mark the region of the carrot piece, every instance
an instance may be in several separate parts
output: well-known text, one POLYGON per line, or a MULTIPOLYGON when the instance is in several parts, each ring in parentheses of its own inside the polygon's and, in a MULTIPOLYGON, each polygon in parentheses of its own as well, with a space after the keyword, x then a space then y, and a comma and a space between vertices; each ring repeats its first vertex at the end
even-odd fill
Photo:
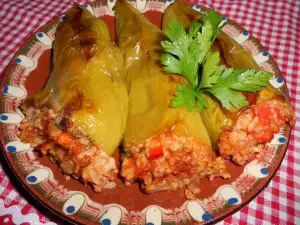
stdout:
POLYGON ((157 147, 159 148, 151 148, 149 149, 150 157, 149 156, 150 160, 151 160, 155 159, 164 155, 162 147, 157 147))
POLYGON ((62 132, 61 134, 57 139, 57 143, 64 147, 66 147, 72 140, 71 136, 66 132, 62 132))

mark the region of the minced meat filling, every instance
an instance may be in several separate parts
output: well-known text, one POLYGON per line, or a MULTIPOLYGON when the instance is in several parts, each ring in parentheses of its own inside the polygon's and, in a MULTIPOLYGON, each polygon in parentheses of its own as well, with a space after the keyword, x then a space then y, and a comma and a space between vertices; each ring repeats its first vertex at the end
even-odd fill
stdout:
POLYGON ((262 152, 265 147, 265 143, 269 142, 274 138, 274 134, 278 133, 281 127, 286 123, 293 124, 294 122, 294 115, 291 106, 280 100, 274 100, 262 101, 241 112, 236 122, 233 126, 223 128, 223 132, 220 137, 220 141, 218 145, 218 150, 221 156, 225 158, 232 159, 233 162, 239 165, 242 165, 249 160, 253 158, 255 154, 262 152))
POLYGON ((221 157, 216 158, 210 148, 201 142, 192 137, 178 136, 170 132, 155 136, 136 146, 131 146, 125 150, 133 155, 124 159, 122 166, 121 174, 129 184, 137 180, 141 180, 144 192, 152 192, 162 190, 174 190, 193 183, 198 182, 201 178, 206 177, 213 179, 214 176, 230 177, 226 170, 225 162, 221 157))
POLYGON ((87 136, 82 134, 78 129, 72 127, 65 117, 61 116, 61 114, 57 114, 52 110, 46 107, 39 109, 30 108, 25 111, 26 118, 21 125, 21 133, 20 137, 23 142, 30 143, 32 147, 39 149, 43 155, 51 154, 52 160, 59 164, 60 167, 65 174, 79 176, 85 182, 90 182, 93 184, 95 191, 101 191, 102 188, 115 186, 112 183, 116 177, 117 171, 114 159, 102 151, 97 148, 87 136))

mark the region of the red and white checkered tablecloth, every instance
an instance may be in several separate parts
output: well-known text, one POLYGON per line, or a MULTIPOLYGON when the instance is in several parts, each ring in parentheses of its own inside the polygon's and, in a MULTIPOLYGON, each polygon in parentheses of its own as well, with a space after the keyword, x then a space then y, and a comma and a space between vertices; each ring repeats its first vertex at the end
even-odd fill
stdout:
MULTIPOLYGON (((300 0, 202 0, 200 4, 214 8, 221 13, 236 21, 257 37, 266 49, 275 59, 284 74, 290 93, 292 102, 295 109, 297 122, 292 132, 288 151, 279 170, 267 188, 261 193, 249 204, 240 211, 225 219, 221 224, 300 224, 300 104, 300 0)), ((72 0, 0 0, 0 74, 2 73, 14 54, 23 43, 27 37, 53 17, 72 7, 72 0)), ((0 164, 0 224, 50 224, 63 223, 52 216, 36 203, 30 198, 24 198, 25 193, 20 193, 15 187, 17 183, 12 184, 2 166, 0 164)))

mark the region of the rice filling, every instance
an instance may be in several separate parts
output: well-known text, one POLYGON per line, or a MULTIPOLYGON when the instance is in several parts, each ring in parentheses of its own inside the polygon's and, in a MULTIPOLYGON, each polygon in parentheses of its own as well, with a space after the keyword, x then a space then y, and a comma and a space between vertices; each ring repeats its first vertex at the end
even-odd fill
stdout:
MULTIPOLYGON (((230 176, 226 169, 225 160, 220 157, 216 157, 209 147, 193 137, 178 136, 171 131, 154 136, 141 144, 128 146, 125 150, 130 156, 125 157, 122 164, 121 174, 124 178, 127 184, 130 184, 137 180, 142 181, 142 190, 147 193, 149 193, 164 190, 173 190, 180 189, 186 186, 190 187, 192 192, 199 193, 199 188, 197 184, 201 179, 206 177, 211 180, 215 177, 229 178, 230 176)), ((188 192, 188 198, 193 198, 190 192, 188 192)))
POLYGON ((39 149, 43 155, 50 155, 52 162, 59 164, 60 168, 64 174, 79 178, 84 183, 90 182, 96 192, 100 191, 104 189, 112 188, 116 186, 116 182, 118 170, 114 158, 109 156, 97 146, 93 144, 92 140, 88 136, 83 134, 78 127, 74 128, 66 116, 66 112, 55 113, 52 109, 45 107, 38 109, 31 107, 25 111, 26 118, 21 125, 21 139, 23 142, 30 143, 33 148, 39 149))

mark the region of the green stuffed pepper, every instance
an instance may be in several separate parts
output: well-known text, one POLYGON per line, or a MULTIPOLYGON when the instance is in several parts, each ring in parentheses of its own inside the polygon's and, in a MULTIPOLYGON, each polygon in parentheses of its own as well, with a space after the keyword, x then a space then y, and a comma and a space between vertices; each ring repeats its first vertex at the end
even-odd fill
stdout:
POLYGON ((45 87, 41 92, 27 98, 21 106, 26 117, 21 126, 21 138, 23 142, 30 143, 32 147, 39 148, 43 154, 50 154, 52 159, 59 164, 64 173, 78 177, 85 182, 92 183, 96 191, 115 186, 115 181, 118 170, 113 156, 120 144, 126 123, 128 108, 128 98, 123 57, 120 50, 112 43, 108 28, 105 22, 95 17, 85 8, 76 5, 66 14, 66 18, 58 25, 54 46, 53 70, 45 87))
POLYGON ((142 14, 125 1, 120 0, 116 2, 115 10, 117 33, 117 42, 124 55, 125 67, 128 73, 127 84, 129 95, 129 112, 124 137, 124 147, 127 154, 123 161, 121 174, 128 185, 136 180, 142 181, 142 190, 148 193, 163 190, 173 190, 197 183, 202 177, 227 176, 223 159, 215 157, 211 147, 210 139, 200 115, 197 111, 189 111, 184 108, 171 108, 169 104, 178 83, 187 83, 184 77, 173 74, 169 75, 163 72, 159 58, 163 51, 160 42, 166 38, 161 30, 153 24, 142 14))
MULTIPOLYGON (((217 99, 209 95, 204 95, 209 104, 208 108, 202 111, 201 115, 211 138, 213 147, 217 148, 220 155, 227 159, 231 159, 237 164, 241 165, 252 158, 258 153, 263 151, 267 142, 271 141, 274 136, 285 123, 294 124, 294 113, 291 107, 285 100, 277 89, 268 86, 256 92, 241 92, 247 100, 249 107, 241 108, 234 108, 229 111, 223 108, 217 99)), ((256 71, 260 71, 260 69, 250 53, 234 40, 222 31, 217 37, 213 47, 211 51, 219 51, 221 58, 220 63, 227 67, 238 69, 252 69, 256 71)), ((171 20, 175 19, 182 23, 186 31, 191 25, 193 20, 202 20, 202 14, 194 9, 189 5, 177 1, 166 8, 163 18, 163 29, 167 28, 171 20)))

